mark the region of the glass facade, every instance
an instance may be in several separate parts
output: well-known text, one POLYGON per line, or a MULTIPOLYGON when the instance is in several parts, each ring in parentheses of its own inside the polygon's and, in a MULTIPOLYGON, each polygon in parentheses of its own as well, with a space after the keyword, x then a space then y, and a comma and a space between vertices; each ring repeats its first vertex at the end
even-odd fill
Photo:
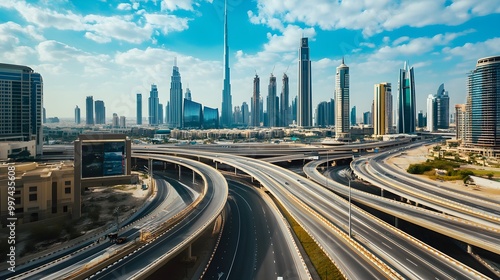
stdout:
POLYGON ((475 69, 468 75, 467 92, 467 101, 466 108, 467 114, 466 141, 466 145, 478 148, 491 149, 496 151, 500 151, 500 98, 499 94, 500 82, 500 56, 479 59, 475 69))
POLYGON ((204 107, 203 114, 203 128, 206 129, 218 129, 219 127, 219 113, 217 108, 204 107))
POLYGON ((184 99, 183 122, 183 128, 188 129, 198 129, 202 128, 203 122, 203 118, 202 105, 199 103, 192 101, 193 100, 184 99))
POLYGON ((398 120, 397 125, 398 133, 414 133, 416 128, 416 112, 415 95, 414 72, 413 67, 409 68, 409 66, 405 63, 404 69, 400 69, 400 74, 398 84, 398 120))

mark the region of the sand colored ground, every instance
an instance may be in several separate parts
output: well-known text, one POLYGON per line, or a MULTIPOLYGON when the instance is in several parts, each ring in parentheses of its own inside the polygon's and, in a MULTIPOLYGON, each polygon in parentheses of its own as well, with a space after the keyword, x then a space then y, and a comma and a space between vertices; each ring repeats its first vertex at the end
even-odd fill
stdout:
MULTIPOLYGON (((429 150, 432 150, 433 145, 429 145, 425 146, 422 146, 416 149, 408 150, 404 153, 398 156, 393 157, 386 161, 390 163, 399 168, 405 170, 409 167, 410 164, 421 163, 426 161, 429 150)), ((444 185, 464 191, 473 193, 477 195, 483 195, 486 197, 493 198, 491 197, 497 198, 500 204, 500 190, 494 189, 488 189, 484 188, 474 189, 470 186, 466 187, 461 180, 456 181, 447 181, 439 182, 440 185, 444 185)), ((485 167, 470 165, 463 166, 465 167, 475 169, 481 169, 485 167)), ((414 176, 418 176, 426 179, 432 182, 437 182, 434 180, 430 179, 426 176, 422 175, 412 175, 414 176)), ((488 168, 488 169, 500 171, 500 169, 496 168, 488 168)))

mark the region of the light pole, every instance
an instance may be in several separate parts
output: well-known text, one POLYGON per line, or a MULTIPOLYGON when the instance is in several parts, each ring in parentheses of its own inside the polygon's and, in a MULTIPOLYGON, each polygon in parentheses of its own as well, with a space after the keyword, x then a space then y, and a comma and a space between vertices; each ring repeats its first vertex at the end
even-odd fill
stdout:
POLYGON ((351 238, 352 229, 352 225, 351 220, 352 220, 351 213, 351 185, 352 175, 346 170, 345 169, 343 173, 342 171, 342 176, 345 177, 348 181, 348 189, 349 187, 348 196, 349 209, 348 216, 348 230, 349 238, 351 238))

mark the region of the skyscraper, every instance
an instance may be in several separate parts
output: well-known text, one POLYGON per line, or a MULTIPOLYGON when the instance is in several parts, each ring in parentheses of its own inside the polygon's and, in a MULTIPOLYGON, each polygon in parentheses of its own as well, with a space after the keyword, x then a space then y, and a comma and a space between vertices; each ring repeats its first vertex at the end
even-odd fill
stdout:
POLYGON ((312 86, 311 65, 309 49, 308 44, 308 38, 301 38, 301 44, 299 50, 299 58, 298 81, 298 93, 297 116, 297 125, 301 127, 308 127, 312 126, 312 86))
POLYGON ((174 64, 171 79, 169 111, 169 128, 182 128, 182 121, 183 115, 182 111, 183 105, 183 98, 181 78, 179 70, 177 66, 177 62, 175 57, 174 64))
POLYGON ((255 127, 259 127, 261 122, 260 117, 260 79, 258 75, 256 74, 253 81, 253 92, 251 113, 252 117, 251 125, 255 127))
POLYGON ((336 79, 335 98, 336 114, 335 129, 336 139, 341 140, 350 140, 350 134, 349 111, 350 106, 349 103, 349 67, 344 64, 344 58, 342 58, 341 66, 340 64, 336 70, 336 79))
POLYGON ((491 156, 500 154, 500 86, 498 77, 500 77, 500 56, 488 57, 479 59, 474 70, 469 73, 467 83, 466 123, 466 138, 465 145, 470 148, 481 149, 483 153, 491 156))
POLYGON ((77 106, 76 105, 74 112, 75 125, 76 123, 77 125, 81 123, 80 116, 81 118, 80 112, 80 108, 77 106))
POLYGON ((458 140, 465 141, 466 135, 466 105, 464 104, 456 104, 455 107, 455 112, 456 118, 455 116, 456 134, 456 139, 458 140))
POLYGON ((94 105, 95 107, 95 124, 105 124, 105 105, 103 101, 101 100, 96 100, 94 105))
POLYGON ((43 110, 42 123, 45 123, 43 124, 47 123, 46 113, 46 109, 44 107, 43 110))
POLYGON ((86 99, 86 124, 89 125, 94 125, 94 105, 93 96, 87 96, 86 99))
POLYGON ((435 121, 437 130, 438 129, 448 129, 449 127, 450 120, 449 105, 449 98, 448 93, 444 88, 444 84, 441 84, 438 89, 437 93, 436 94, 436 119, 435 121))
POLYGON ((0 117, 0 139, 16 139, 22 141, 28 141, 35 140, 36 148, 36 155, 42 155, 43 141, 43 130, 42 126, 43 112, 43 81, 42 76, 31 68, 26 66, 7 64, 0 63, 0 98, 1 102, 0 117))
POLYGON ((120 124, 119 121, 119 117, 117 113, 113 113, 112 118, 112 128, 119 128, 120 124))
POLYGON ((191 101, 192 100, 191 89, 190 91, 189 87, 187 87, 185 93, 185 99, 187 99, 191 101))
POLYGON ((351 126, 353 126, 357 124, 357 119, 356 121, 357 115, 356 106, 353 106, 351 109, 350 120, 351 126))
POLYGON ((141 93, 137 93, 136 100, 136 124, 138 125, 142 125, 142 95, 141 93))
POLYGON ((247 103, 245 102, 243 102, 241 108, 242 115, 243 125, 248 126, 249 122, 249 107, 247 103))
POLYGON ((328 124, 328 114, 327 116, 328 108, 328 102, 324 101, 322 102, 321 102, 317 105, 316 114, 316 126, 321 127, 326 127, 328 124))
POLYGON ((379 136, 391 133, 392 121, 392 100, 391 83, 380 83, 374 85, 374 93, 373 114, 372 118, 374 130, 374 135, 379 136))
POLYGON ((159 102, 157 86, 153 84, 152 83, 150 92, 150 96, 148 99, 148 110, 149 118, 148 116, 149 121, 149 125, 154 125, 152 126, 158 125, 158 106, 159 102))
POLYGON ((277 125, 277 119, 278 113, 276 110, 276 96, 277 98, 276 91, 277 87, 276 86, 276 77, 275 77, 271 74, 268 87, 267 109, 268 117, 268 126, 271 127, 276 127, 277 125))
POLYGON ((288 76, 284 72, 282 80, 282 89, 280 99, 280 118, 279 118, 281 127, 286 127, 290 124, 289 117, 289 82, 288 76))
POLYGON ((231 124, 232 114, 232 102, 231 89, 230 78, 229 57, 228 34, 227 9, 227 0, 225 1, 224 16, 224 81, 222 94, 221 125, 223 127, 230 127, 232 123, 231 124))
POLYGON ((427 98, 427 125, 426 127, 427 131, 433 132, 437 129, 436 124, 437 111, 436 100, 436 96, 429 94, 427 98))
POLYGON ((124 116, 120 116, 119 119, 119 127, 122 128, 126 128, 126 117, 124 116))
POLYGON ((158 124, 163 124, 164 115, 163 110, 163 106, 160 102, 158 105, 158 124))
POLYGON ((405 61, 404 69, 400 69, 398 84, 398 94, 397 98, 398 106, 398 112, 397 129, 398 133, 414 133, 416 125, 415 123, 416 119, 416 105, 415 92, 414 71, 413 67, 409 68, 409 66, 405 61))

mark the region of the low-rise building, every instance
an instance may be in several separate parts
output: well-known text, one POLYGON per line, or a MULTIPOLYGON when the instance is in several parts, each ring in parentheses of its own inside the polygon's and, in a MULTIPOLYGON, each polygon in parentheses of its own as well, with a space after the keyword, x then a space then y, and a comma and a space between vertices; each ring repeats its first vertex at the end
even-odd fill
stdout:
POLYGON ((45 163, 44 164, 32 162, 30 163, 0 164, 0 171, 0 214, 2 223, 7 221, 6 217, 11 217, 8 206, 9 197, 13 197, 14 203, 14 214, 17 219, 18 224, 28 223, 59 216, 66 215, 70 217, 77 206, 75 206, 74 168, 73 162, 45 163), (13 186, 12 181, 15 185, 15 190, 9 189, 9 186, 13 186))

